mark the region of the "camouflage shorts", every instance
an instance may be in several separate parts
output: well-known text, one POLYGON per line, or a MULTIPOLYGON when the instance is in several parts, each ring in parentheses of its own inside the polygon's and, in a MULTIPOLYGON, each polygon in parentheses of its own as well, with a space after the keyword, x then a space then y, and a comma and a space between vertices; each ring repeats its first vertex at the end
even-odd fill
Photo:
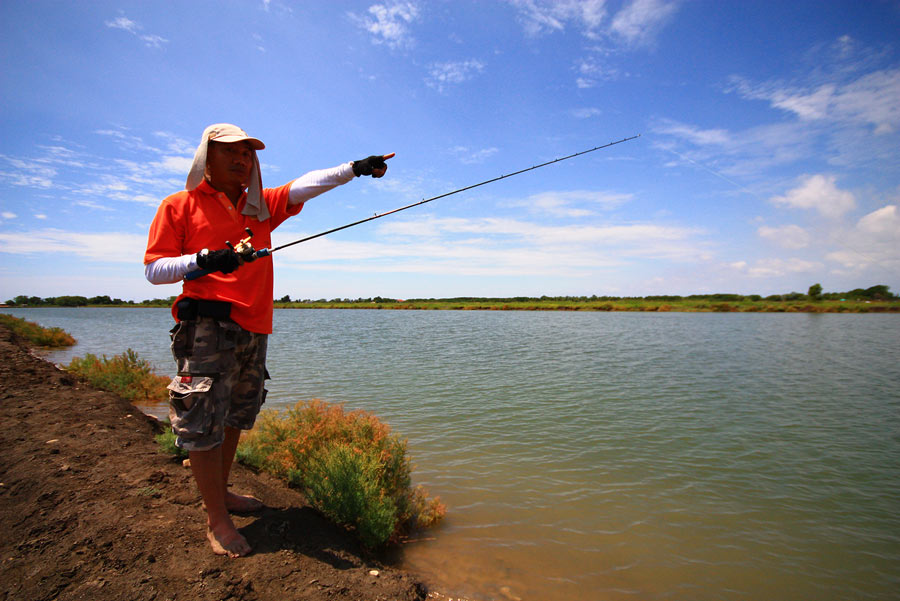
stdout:
POLYGON ((177 445, 183 449, 200 451, 211 449, 223 443, 225 426, 241 429, 252 428, 260 408, 265 400, 264 380, 268 377, 265 367, 267 335, 246 331, 233 321, 202 317, 195 320, 181 321, 171 330, 172 350, 178 369, 178 374, 168 386, 170 393, 169 415, 177 445))

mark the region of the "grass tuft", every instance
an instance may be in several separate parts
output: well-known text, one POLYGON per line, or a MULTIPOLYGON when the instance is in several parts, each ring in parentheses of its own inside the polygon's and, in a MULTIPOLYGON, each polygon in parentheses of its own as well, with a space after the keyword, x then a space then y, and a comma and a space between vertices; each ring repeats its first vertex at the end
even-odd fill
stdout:
POLYGON ((167 384, 171 380, 153 373, 149 362, 138 357, 137 353, 130 348, 121 354, 108 359, 105 355, 99 358, 89 353, 83 358, 76 357, 64 369, 83 378, 95 387, 112 392, 133 403, 157 403, 166 402, 168 398, 167 384))
POLYGON ((354 528, 364 544, 373 548, 398 539, 413 529, 432 526, 442 518, 447 509, 435 498, 429 498, 423 488, 411 486, 411 468, 406 441, 391 433, 389 427, 371 414, 361 411, 346 412, 342 405, 330 405, 318 400, 299 403, 282 414, 272 411, 261 412, 255 428, 244 437, 238 449, 238 460, 275 474, 303 489, 312 505, 336 522, 354 528))

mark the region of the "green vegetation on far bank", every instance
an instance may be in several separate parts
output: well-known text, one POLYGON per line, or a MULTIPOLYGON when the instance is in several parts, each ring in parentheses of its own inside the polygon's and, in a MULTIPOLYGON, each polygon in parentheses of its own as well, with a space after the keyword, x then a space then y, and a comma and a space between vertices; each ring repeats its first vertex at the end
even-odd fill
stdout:
POLYGON ((900 312, 900 297, 891 293, 888 286, 881 285, 844 292, 823 293, 820 284, 812 285, 807 294, 795 292, 771 296, 728 294, 713 294, 682 296, 670 295, 640 297, 582 296, 486 298, 466 297, 434 299, 409 299, 403 300, 378 297, 366 299, 292 300, 287 296, 275 300, 276 308, 384 309, 403 310, 509 310, 532 311, 610 311, 685 312, 805 312, 814 313, 837 312, 861 313, 874 312, 900 312))
MULTIPOLYGON (((842 292, 823 292, 821 284, 813 284, 806 294, 797 292, 765 296, 733 294, 661 295, 641 297, 596 296, 554 296, 493 298, 483 297, 423 298, 399 299, 380 297, 350 299, 346 298, 292 300, 289 294, 274 300, 275 308, 310 309, 381 309, 404 310, 520 310, 543 311, 631 311, 670 312, 768 312, 853 313, 887 312, 900 313, 900 296, 891 293, 888 285, 879 285, 842 292)), ((175 298, 145 300, 140 302, 128 301, 106 297, 53 297, 44 299, 37 297, 18 296, 6 302, 9 307, 79 306, 170 307, 175 298)))

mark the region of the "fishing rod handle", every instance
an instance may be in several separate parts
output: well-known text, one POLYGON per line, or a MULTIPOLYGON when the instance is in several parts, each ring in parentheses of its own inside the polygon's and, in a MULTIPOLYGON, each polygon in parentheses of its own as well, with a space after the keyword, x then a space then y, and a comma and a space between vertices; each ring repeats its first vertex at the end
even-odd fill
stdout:
POLYGON ((213 271, 201 269, 198 269, 187 273, 184 275, 183 279, 187 281, 193 280, 203 276, 207 275, 213 271))
MULTIPOLYGON (((198 269, 185 274, 183 280, 190 281, 209 274, 214 272, 211 270, 198 269)), ((255 250, 254 254, 255 258, 265 257, 270 255, 271 253, 270 249, 266 248, 255 250)))

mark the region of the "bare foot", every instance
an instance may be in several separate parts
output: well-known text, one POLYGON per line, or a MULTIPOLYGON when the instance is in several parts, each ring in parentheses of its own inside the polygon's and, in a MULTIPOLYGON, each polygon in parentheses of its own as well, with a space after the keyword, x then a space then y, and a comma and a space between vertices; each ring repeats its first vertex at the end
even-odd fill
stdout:
POLYGON ((252 496, 239 495, 228 490, 225 497, 225 504, 228 511, 236 513, 252 513, 262 510, 265 506, 263 502, 252 496))
POLYGON ((246 540, 237 530, 232 524, 225 524, 215 529, 207 527, 207 537, 214 552, 219 555, 226 555, 232 558, 248 555, 252 549, 246 540))

